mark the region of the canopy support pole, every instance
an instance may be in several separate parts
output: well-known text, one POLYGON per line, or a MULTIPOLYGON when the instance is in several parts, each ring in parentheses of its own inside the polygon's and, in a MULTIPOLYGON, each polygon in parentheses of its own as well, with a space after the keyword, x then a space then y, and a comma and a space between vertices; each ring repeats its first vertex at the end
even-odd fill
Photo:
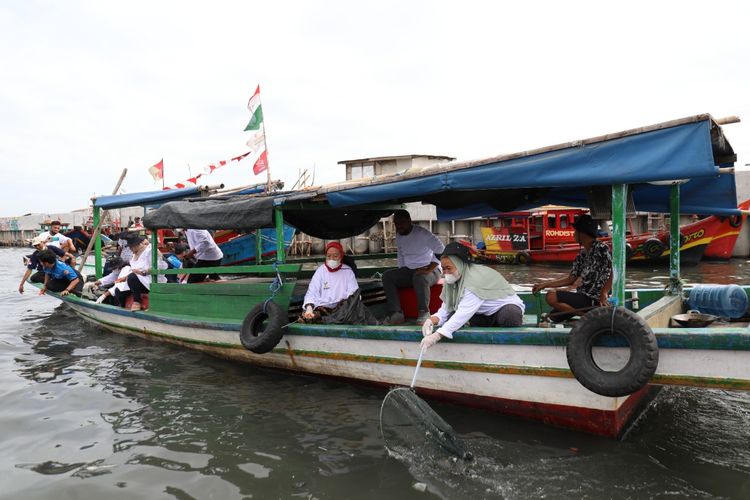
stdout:
POLYGON ((158 275, 158 231, 155 229, 151 229, 151 246, 152 260, 151 271, 152 283, 156 283, 158 275))
MULTIPOLYGON (((95 264, 95 275, 97 280, 102 278, 103 271, 102 266, 102 257, 101 253, 102 249, 101 238, 96 230, 92 236, 94 240, 95 264)), ((95 206, 93 208, 93 226, 98 230, 100 226, 100 221, 101 215, 99 207, 95 206)), ((82 268, 85 261, 84 257, 81 267, 82 268)))
POLYGON ((262 229, 259 228, 255 230, 256 249, 255 250, 256 259, 255 261, 256 265, 260 265, 262 262, 262 229))
POLYGON ((275 206, 274 210, 276 233, 276 253, 277 251, 276 261, 279 263, 285 263, 285 252, 284 229, 284 222, 283 213, 281 209, 275 206))
POLYGON ((613 274, 612 295, 616 305, 624 306, 625 292, 626 252, 626 204, 628 184, 612 185, 612 243, 613 261, 612 270, 613 274))
POLYGON ((681 244, 680 221, 680 185, 676 183, 670 187, 670 266, 669 291, 671 295, 681 293, 682 289, 682 285, 680 275, 680 248, 681 244))

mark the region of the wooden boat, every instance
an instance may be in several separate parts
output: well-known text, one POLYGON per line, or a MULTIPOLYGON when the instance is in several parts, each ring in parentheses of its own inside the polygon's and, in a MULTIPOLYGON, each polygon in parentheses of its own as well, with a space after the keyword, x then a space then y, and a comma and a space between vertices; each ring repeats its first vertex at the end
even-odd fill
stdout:
MULTIPOLYGON (((215 234, 214 239, 223 253, 222 266, 227 266, 243 264, 250 262, 255 262, 257 250, 257 233, 244 234, 234 231, 222 231, 215 234)), ((270 259, 276 255, 276 229, 268 228, 260 230, 261 252, 261 261, 270 259)), ((283 230, 284 236, 284 249, 288 250, 295 232, 293 227, 285 225, 283 230)))
MULTIPOLYGON (((571 263, 581 250, 574 238, 573 220, 589 210, 569 208, 548 208, 539 210, 504 213, 491 220, 493 226, 481 227, 485 249, 474 251, 486 262, 526 264, 535 263, 571 263)), ((744 215, 729 216, 710 216, 680 227, 680 260, 682 265, 696 265, 702 258, 717 259, 727 259, 731 257, 733 248, 744 220, 744 215)), ((652 233, 630 234, 626 236, 627 263, 634 265, 641 264, 653 265, 658 263, 665 264, 669 262, 670 248, 670 236, 667 230, 652 233)), ((599 239, 611 246, 611 238, 603 237, 599 239)), ((748 208, 746 203, 739 208, 748 208)))
MULTIPOLYGON (((734 190, 733 175, 715 167, 732 163, 733 153, 718 124, 706 114, 643 128, 507 156, 429 167, 413 172, 290 193, 203 201, 210 210, 220 211, 221 204, 232 204, 232 213, 248 214, 243 220, 223 221, 208 217, 194 221, 198 226, 216 230, 229 224, 244 232, 274 225, 278 242, 283 241, 284 222, 314 236, 329 239, 357 234, 405 202, 419 200, 437 205, 440 217, 464 218, 469 210, 475 214, 509 211, 533 198, 542 206, 563 192, 571 197, 599 185, 611 189, 614 269, 613 300, 628 307, 612 309, 614 315, 633 315, 658 345, 658 364, 648 384, 613 397, 586 389, 590 382, 569 367, 571 356, 586 356, 586 352, 573 352, 570 341, 594 313, 588 313, 571 328, 541 328, 533 315, 542 309, 537 297, 521 295, 528 307, 524 325, 517 328, 464 328, 426 352, 417 386, 418 393, 473 407, 485 407, 550 424, 608 436, 620 435, 660 385, 682 385, 750 391, 750 331, 746 325, 676 330, 668 327, 671 316, 683 312, 678 243, 673 241, 668 289, 625 291, 625 202, 630 189, 635 202, 655 211, 678 213, 680 209, 693 214, 698 203, 726 216, 738 215, 736 208, 721 197, 707 198, 704 192, 734 190), (702 189, 694 190, 669 179, 697 179, 702 189), (618 172, 612 165, 628 164, 627 172, 618 172), (667 181, 667 185, 651 185, 651 181, 667 181), (591 185, 579 186, 581 178, 591 185)), ((421 333, 418 326, 385 327, 377 326, 289 324, 306 283, 295 278, 301 265, 285 264, 284 246, 278 243, 276 264, 206 268, 197 271, 241 275, 240 279, 198 284, 152 284, 148 310, 134 312, 69 296, 61 297, 80 317, 109 330, 178 345, 233 360, 300 373, 328 376, 387 386, 409 384, 418 355, 421 333)), ((616 335, 592 338, 590 355, 609 374, 619 362, 642 363, 616 335)), ((182 201, 172 201, 144 216, 145 224, 153 230, 170 226, 162 210, 181 211, 182 201)), ((118 202, 105 196, 94 201, 94 217, 98 221, 99 211, 118 202)), ((153 271, 153 275, 194 272, 190 269, 153 271)), ((369 305, 377 315, 379 300, 369 305)), ((362 286, 377 288, 377 279, 362 286)), ((153 263, 158 257, 153 243, 153 263)))
MULTIPOLYGON (((704 255, 704 259, 711 260, 727 260, 731 258, 736 241, 745 222, 747 216, 744 213, 740 215, 728 216, 712 216, 708 219, 714 219, 717 226, 712 240, 706 249, 704 255)), ((750 208, 750 200, 746 200, 737 207, 742 210, 746 210, 750 208)))

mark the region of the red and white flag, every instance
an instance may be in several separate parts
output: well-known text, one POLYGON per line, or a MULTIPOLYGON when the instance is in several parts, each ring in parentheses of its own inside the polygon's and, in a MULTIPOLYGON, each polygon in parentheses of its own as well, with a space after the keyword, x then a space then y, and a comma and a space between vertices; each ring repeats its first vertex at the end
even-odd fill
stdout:
POLYGON ((256 161, 253 167, 253 171, 255 175, 257 175, 264 171, 266 171, 268 168, 267 151, 265 149, 256 161))
POLYGON ((163 172, 164 166, 162 158, 158 163, 149 168, 149 172, 155 180, 153 181, 157 181, 164 178, 163 172))

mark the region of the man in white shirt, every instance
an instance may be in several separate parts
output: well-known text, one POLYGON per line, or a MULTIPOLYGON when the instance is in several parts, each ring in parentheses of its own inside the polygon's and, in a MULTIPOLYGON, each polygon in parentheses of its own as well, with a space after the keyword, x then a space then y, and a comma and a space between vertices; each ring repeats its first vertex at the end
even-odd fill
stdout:
POLYGON ((405 288, 414 287, 416 294, 419 313, 417 322, 420 324, 430 316, 429 309, 430 287, 437 283, 440 277, 439 261, 435 254, 441 254, 445 247, 438 238, 428 230, 420 226, 413 225, 409 213, 405 210, 397 210, 394 214, 394 224, 397 232, 396 237, 398 268, 386 271, 383 275, 382 281, 386 296, 388 313, 387 324, 395 325, 405 322, 399 299, 398 288, 405 288))
POLYGON ((48 235, 47 246, 54 246, 70 254, 70 258, 66 258, 65 262, 72 266, 75 264, 73 256, 77 253, 77 249, 76 249, 72 239, 64 235, 60 231, 61 223, 57 220, 50 222, 50 231, 41 233, 40 236, 48 235))
MULTIPOLYGON (((223 253, 215 242, 208 230, 186 229, 186 236, 190 249, 185 255, 186 260, 194 257, 197 261, 193 267, 213 267, 220 266, 223 257, 223 253)), ((196 283, 206 281, 207 274, 190 274, 188 278, 188 283, 196 283)), ((212 274, 211 278, 217 280, 220 278, 217 274, 212 274)))

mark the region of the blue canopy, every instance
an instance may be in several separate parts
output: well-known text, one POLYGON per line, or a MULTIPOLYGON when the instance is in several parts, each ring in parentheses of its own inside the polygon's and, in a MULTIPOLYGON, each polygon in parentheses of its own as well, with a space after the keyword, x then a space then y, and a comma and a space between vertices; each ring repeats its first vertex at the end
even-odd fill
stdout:
POLYGON ((192 188, 172 189, 168 190, 133 193, 118 195, 101 196, 94 200, 94 206, 103 209, 111 209, 138 206, 150 206, 160 204, 171 201, 199 195, 201 192, 201 187, 190 187, 192 188))
POLYGON ((465 163, 442 165, 415 172, 408 171, 399 176, 389 176, 356 186, 335 188, 325 193, 329 202, 334 207, 346 207, 386 201, 393 202, 420 201, 437 205, 441 218, 467 217, 534 207, 549 204, 586 205, 587 191, 591 186, 626 184, 631 186, 637 211, 669 212, 669 186, 650 185, 649 182, 688 179, 697 179, 683 185, 681 192, 681 212, 688 213, 733 215, 738 213, 733 174, 720 175, 718 165, 734 160, 733 151, 708 114, 695 117, 530 152, 465 163))

